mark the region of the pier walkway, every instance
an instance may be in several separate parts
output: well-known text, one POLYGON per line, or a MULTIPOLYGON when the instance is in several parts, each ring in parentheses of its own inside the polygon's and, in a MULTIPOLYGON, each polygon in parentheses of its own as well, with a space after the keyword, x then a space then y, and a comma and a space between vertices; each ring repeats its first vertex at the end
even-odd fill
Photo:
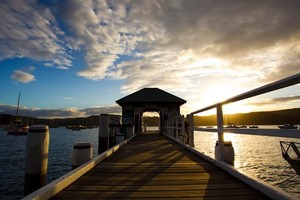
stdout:
POLYGON ((252 199, 270 199, 263 194, 255 190, 231 175, 192 153, 168 138, 155 132, 147 132, 149 133, 140 134, 112 155, 104 160, 95 167, 74 182, 56 195, 50 199, 56 200, 61 199, 72 199, 76 200, 83 199, 133 199, 175 199, 209 199, 213 200, 218 199, 241 199, 245 200, 252 199))

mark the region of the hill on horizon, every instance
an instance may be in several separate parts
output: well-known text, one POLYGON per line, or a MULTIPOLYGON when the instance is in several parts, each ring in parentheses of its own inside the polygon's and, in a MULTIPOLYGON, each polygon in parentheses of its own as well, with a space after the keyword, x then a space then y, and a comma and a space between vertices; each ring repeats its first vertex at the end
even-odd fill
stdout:
MULTIPOLYGON (((244 125, 275 125, 289 123, 296 124, 300 124, 300 108, 295 108, 291 109, 272 111, 263 111, 259 112, 241 113, 226 115, 224 115, 224 124, 229 124, 229 123, 233 124, 244 125)), ((216 117, 215 115, 212 115, 208 116, 195 116, 194 122, 196 126, 215 125, 217 124, 216 117)))
MULTIPOLYGON (((226 115, 224 115, 224 123, 225 125, 230 123, 240 125, 277 125, 287 123, 300 124, 300 108, 295 108, 291 109, 272 111, 266 111, 245 113, 241 113, 226 115)), ((66 118, 60 118, 50 119, 36 118, 25 116, 20 116, 24 122, 28 122, 30 124, 45 124, 51 126, 81 125, 86 125, 99 126, 99 115, 94 115, 86 117, 66 118)), ((194 116, 194 122, 195 126, 202 126, 215 125, 217 124, 215 115, 211 115, 207 116, 194 116)), ((0 114, 0 125, 6 125, 15 120, 15 116, 8 114, 0 114)), ((159 123, 159 117, 143 117, 143 121, 149 126, 157 126, 159 123)))

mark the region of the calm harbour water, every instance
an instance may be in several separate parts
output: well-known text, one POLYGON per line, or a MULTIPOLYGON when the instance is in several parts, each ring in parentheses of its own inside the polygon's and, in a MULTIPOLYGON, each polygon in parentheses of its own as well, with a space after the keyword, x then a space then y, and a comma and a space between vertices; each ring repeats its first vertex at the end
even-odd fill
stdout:
MULTIPOLYGON (((1 162, 0 171, 0 200, 15 200, 23 197, 23 189, 25 165, 25 154, 26 136, 17 136, 7 135, 5 131, 0 129, 0 164, 1 162)), ((47 182, 49 183, 70 171, 72 169, 71 164, 71 156, 74 143, 79 142, 90 142, 93 146, 93 156, 97 155, 98 143, 98 128, 90 129, 86 129, 78 131, 74 131, 64 128, 50 128, 50 141, 49 146, 48 167, 47 182)))
MULTIPOLYGON (((294 171, 282 157, 279 142, 280 140, 289 141, 296 141, 300 142, 300 139, 291 139, 275 137, 257 136, 230 134, 225 134, 225 138, 232 141, 235 151, 235 167, 253 176, 263 180, 292 194, 300 199, 300 176, 297 175, 290 179, 295 173, 294 171)), ((5 200, 13 200, 23 198, 23 186, 25 155, 26 136, 13 136, 7 135, 5 131, 0 128, 0 199, 5 200)), ((47 178, 48 183, 58 178, 71 170, 71 155, 74 142, 88 142, 92 143, 94 157, 97 153, 98 143, 98 128, 92 129, 87 129, 79 131, 74 131, 64 128, 50 128, 50 144, 49 149, 48 172, 47 178)), ((214 148, 217 137, 217 133, 201 132, 195 132, 195 145, 198 150, 209 156, 214 157, 214 148)))

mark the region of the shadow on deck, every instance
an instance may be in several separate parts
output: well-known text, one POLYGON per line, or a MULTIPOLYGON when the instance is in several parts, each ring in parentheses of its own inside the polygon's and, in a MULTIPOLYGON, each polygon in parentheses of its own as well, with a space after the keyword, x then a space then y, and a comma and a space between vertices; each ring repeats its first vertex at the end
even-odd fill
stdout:
POLYGON ((171 140, 153 131, 149 131, 138 135, 132 140, 111 156, 107 158, 51 199, 130 199, 134 198, 139 199, 171 199, 175 198, 180 199, 241 199, 245 200, 250 199, 270 199, 237 179, 208 162, 185 149, 171 140))

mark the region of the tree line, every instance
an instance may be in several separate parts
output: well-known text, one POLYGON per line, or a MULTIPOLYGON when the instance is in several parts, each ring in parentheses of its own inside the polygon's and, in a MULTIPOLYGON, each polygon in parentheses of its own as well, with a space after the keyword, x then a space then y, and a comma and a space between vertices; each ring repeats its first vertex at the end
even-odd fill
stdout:
MULTIPOLYGON (((229 123, 241 125, 275 125, 287 123, 300 124, 300 108, 293 108, 295 109, 290 109, 274 111, 258 112, 244 113, 225 115, 224 113, 224 124, 229 124, 229 123)), ((37 118, 25 116, 18 116, 24 123, 28 123, 29 125, 36 124, 45 124, 51 127, 65 126, 72 125, 97 126, 99 125, 99 115, 95 115, 86 117, 66 118, 59 118, 49 119, 37 118)), ((217 125, 216 115, 204 116, 197 116, 197 114, 194 118, 194 122, 195 126, 217 125)), ((11 123, 16 120, 15 116, 8 114, 0 114, 0 125, 6 125, 11 123)), ((143 122, 149 126, 159 126, 159 117, 143 117, 143 122)))

